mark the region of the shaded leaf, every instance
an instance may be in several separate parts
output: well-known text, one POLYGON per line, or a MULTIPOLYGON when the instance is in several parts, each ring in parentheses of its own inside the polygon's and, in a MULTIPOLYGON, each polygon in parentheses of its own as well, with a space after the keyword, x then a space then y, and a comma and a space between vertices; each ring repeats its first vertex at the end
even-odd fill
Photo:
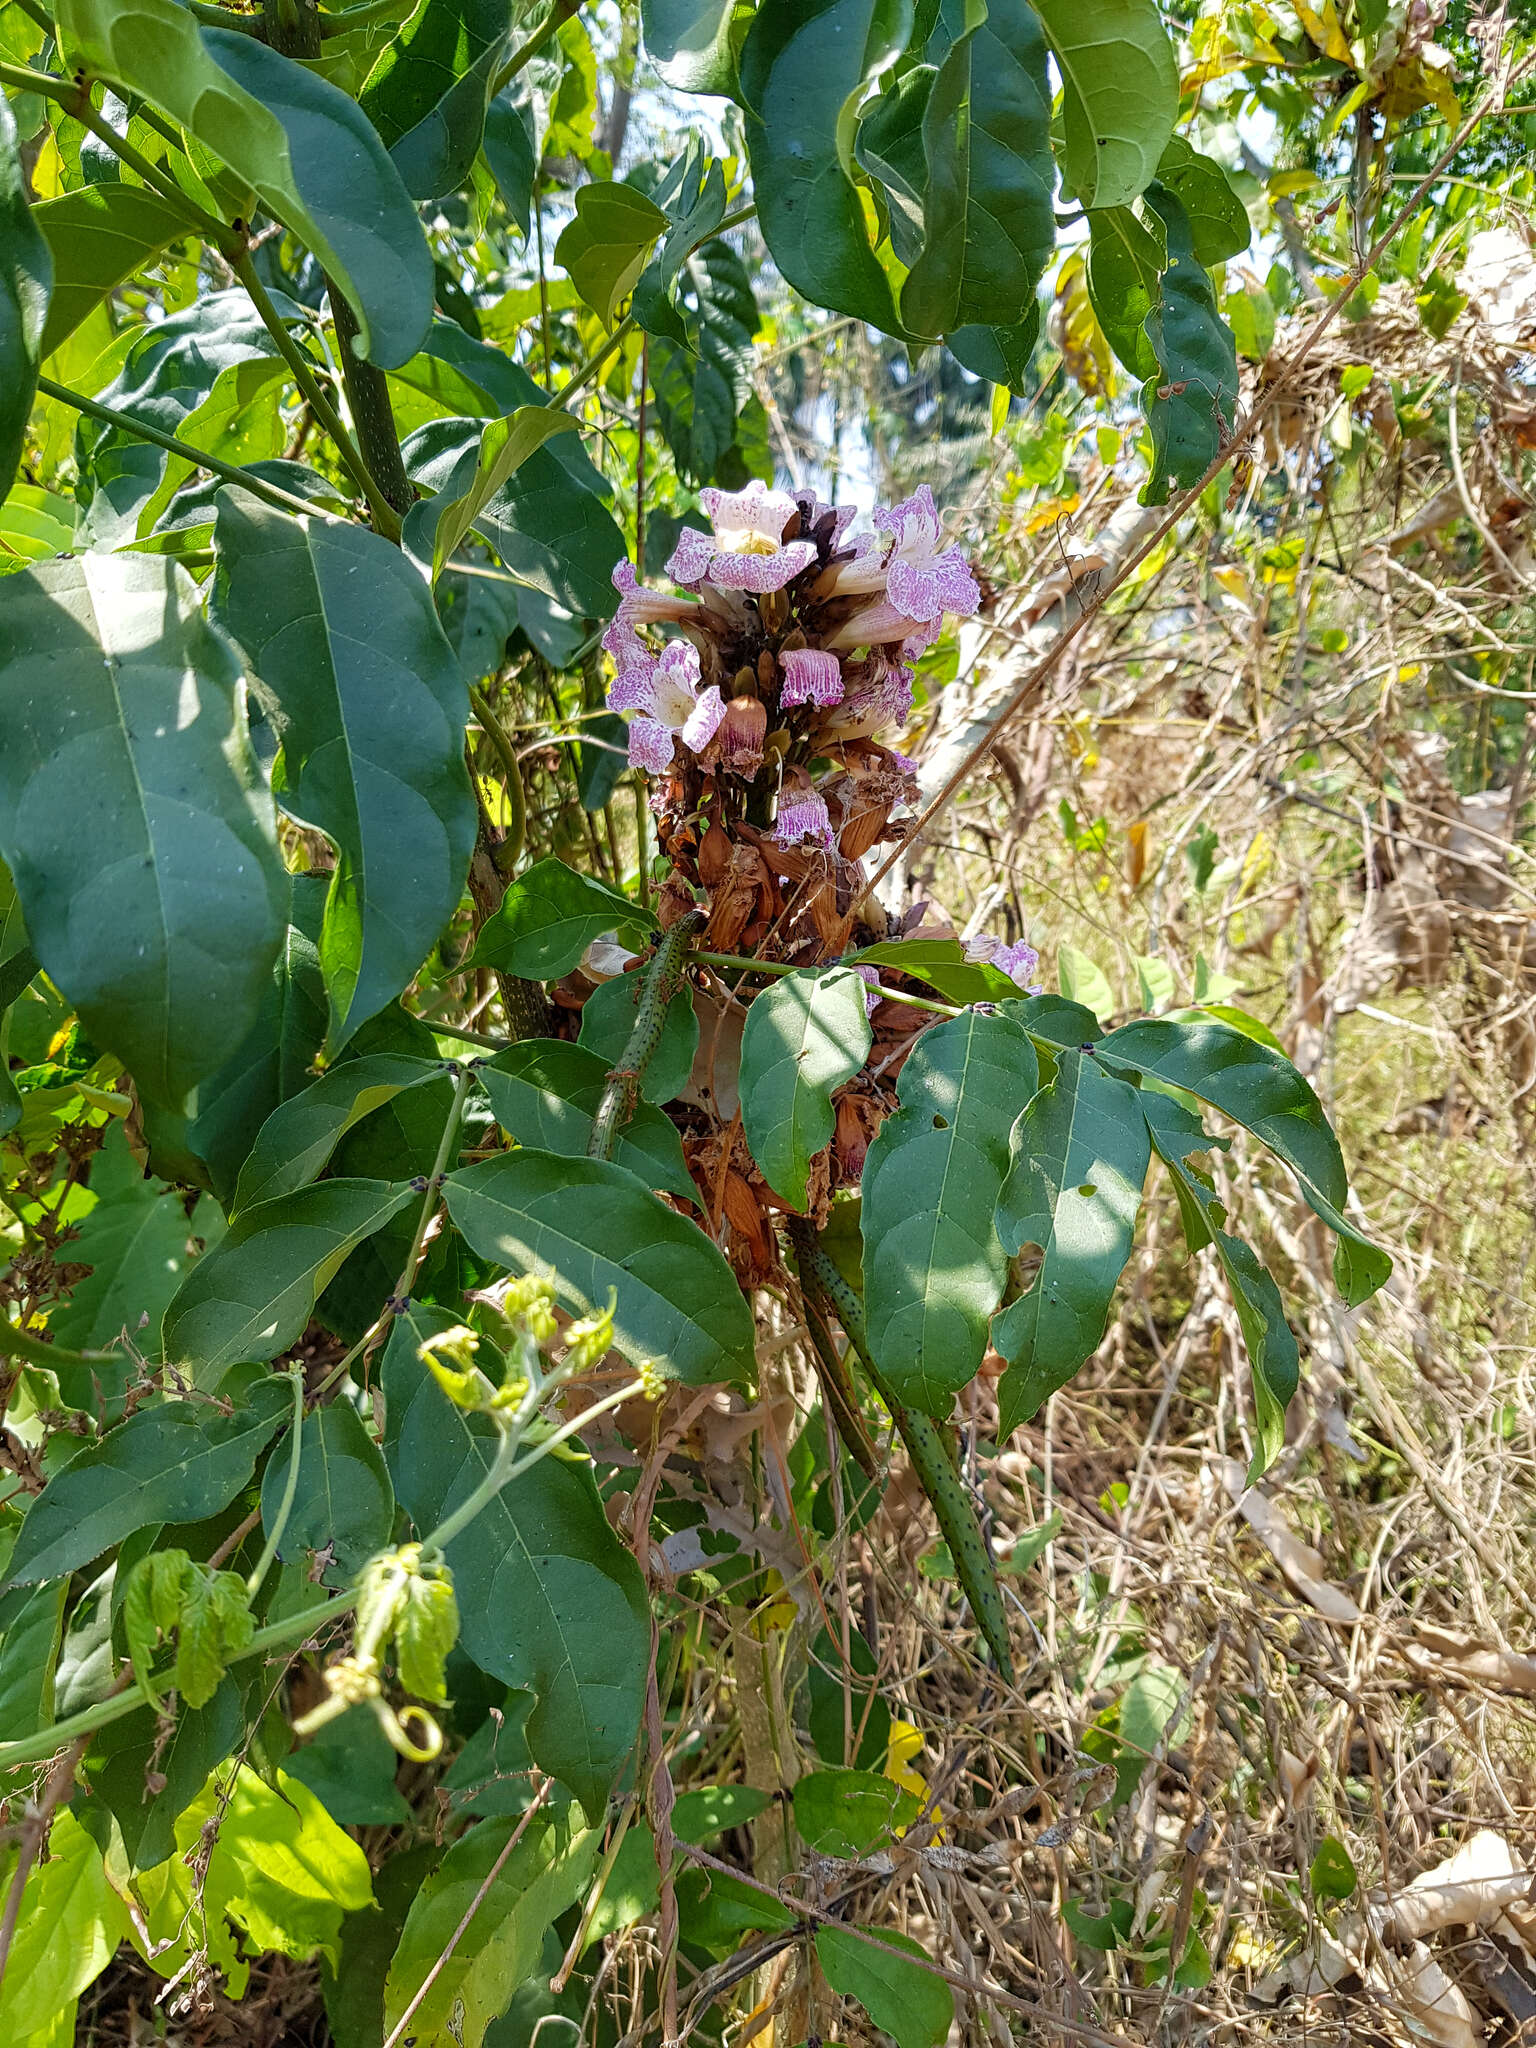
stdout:
POLYGON ((615 1344, 634 1365, 653 1360, 660 1373, 694 1384, 750 1378, 754 1362, 752 1316, 721 1253, 696 1225, 676 1213, 626 1171, 605 1161, 571 1159, 526 1148, 449 1174, 444 1194, 454 1222, 477 1254, 517 1273, 550 1272, 563 1305, 579 1314, 601 1313, 615 1294, 615 1344))
POLYGON ((509 90, 492 98, 485 117, 483 154, 510 218, 525 237, 529 233, 532 193, 537 174, 533 140, 521 106, 509 90))
POLYGON ((551 857, 539 861, 510 884, 496 912, 483 924, 469 966, 483 966, 524 979, 547 981, 559 979, 578 965, 589 944, 608 930, 654 929, 654 915, 618 892, 551 857))
POLYGON ((0 1643, 0 1741, 8 1742, 30 1736, 52 1723, 55 1717, 55 1675, 61 1641, 64 1606, 69 1589, 68 1577, 60 1577, 19 1598, 0 1643))
POLYGON ((122 1057, 147 1101, 175 1109, 244 1039, 260 1008, 282 929, 283 881, 266 793, 259 787, 236 708, 237 667, 227 646, 201 619, 199 592, 186 573, 162 559, 124 554, 60 559, 9 578, 0 618, 0 715, 8 737, 0 761, 0 847, 12 871, 36 955, 97 1040, 122 1057))
POLYGON ((369 74, 358 101, 379 133, 408 193, 417 200, 429 200, 454 191, 467 180, 480 147, 490 84, 507 41, 513 11, 506 0, 423 0, 394 36, 369 74))
POLYGON ((540 402, 522 406, 504 416, 492 420, 482 429, 472 461, 467 449, 433 498, 412 509, 407 545, 419 559, 427 560, 429 540, 432 579, 437 579, 464 539, 512 478, 550 439, 579 430, 577 418, 565 409, 540 402))
POLYGON ((753 15, 747 0, 642 0, 641 21, 646 53, 664 81, 678 91, 735 96, 736 87, 736 52, 753 15))
POLYGON ((718 238, 707 242, 684 261, 677 278, 678 313, 686 344, 655 337, 650 348, 650 373, 659 424, 684 476, 701 483, 714 476, 736 442, 739 414, 751 396, 752 343, 759 324, 759 313, 747 268, 729 244, 718 238))
POLYGON ((238 1746, 245 1728, 244 1696, 236 1679, 226 1676, 204 1707, 179 1711, 168 1736, 148 1705, 99 1731, 92 1744, 91 1786, 118 1824, 131 1866, 136 1873, 152 1869, 174 1854, 176 1820, 202 1791, 209 1776, 238 1746), (147 1774, 153 1772, 159 1785, 150 1791, 147 1774))
MULTIPOLYGON (((344 1827, 409 1825, 413 1812, 395 1783, 400 1760, 373 1714, 351 1714, 324 1725, 313 1739, 290 1752, 285 1762, 285 1772, 308 1787, 334 1821, 344 1827)), ((378 1877, 381 1891, 385 1873, 401 1858, 392 1853, 378 1877)), ((346 1957, 347 1931, 344 1925, 342 1939, 343 1965, 346 1957)))
POLYGON ((1019 396, 1028 396, 1031 389, 1029 375, 1040 333, 1040 307, 1036 301, 1016 326, 969 325, 956 329, 944 338, 951 353, 966 369, 1019 396))
MULTIPOLYGON (((593 1120, 604 1090, 610 1063, 586 1047, 559 1040, 531 1039, 477 1065, 476 1078, 488 1097, 497 1122, 521 1144, 572 1157, 585 1158, 593 1120)), ((677 1129, 660 1110, 644 1100, 619 1131, 613 1158, 647 1187, 661 1189, 693 1202, 698 1193, 686 1166, 677 1129)))
POLYGON ((1180 200, 1188 214, 1194 259, 1207 268, 1247 252, 1253 235, 1245 207, 1220 164, 1194 150, 1181 135, 1171 138, 1159 162, 1157 176, 1160 183, 1180 200))
POLYGON ((860 1770, 816 1770, 800 1778, 793 1789, 795 1825, 805 1845, 817 1854, 855 1860, 886 1844, 918 1815, 919 1804, 914 1794, 882 1775, 860 1770))
POLYGON ((863 964, 894 969, 928 984, 953 1004, 993 1002, 1021 996, 1019 986, 990 963, 969 962, 959 939, 911 939, 879 942, 850 955, 845 965, 863 964))
POLYGON ((1138 1090, 1079 1051, 1061 1051, 1054 1076, 1020 1115, 1011 1136, 1012 1166, 998 1202, 997 1227, 1004 1251, 1011 1257, 1033 1244, 1044 1254, 1028 1291, 1001 1312, 993 1323, 992 1342, 1009 1364, 999 1386, 999 1443, 1077 1372, 1103 1336, 1116 1284, 1130 1255, 1150 1153, 1138 1090))
MULTIPOLYGON (((289 1559, 304 1551, 330 1552, 334 1563, 331 1582, 345 1584, 389 1541, 394 1517, 393 1493, 383 1457, 352 1405, 340 1399, 305 1416, 301 1432, 298 1479, 292 1509, 282 1533, 279 1555, 289 1559)), ((270 1537, 286 1488, 293 1449, 290 1433, 265 1466, 261 1498, 262 1526, 270 1537)))
POLYGON ((117 183, 87 186, 32 208, 32 218, 48 245, 53 265, 53 287, 39 348, 40 360, 56 351, 116 287, 151 263, 168 245, 191 234, 185 214, 157 191, 142 186, 117 183))
POLYGON ((16 127, 9 101, 0 94, 0 501, 8 494, 24 449, 27 425, 33 402, 54 273, 49 247, 31 214, 17 142, 16 127))
POLYGON ((1158 302, 1147 316, 1145 327, 1159 370, 1143 384, 1141 403, 1151 431, 1153 450, 1152 471, 1141 497, 1146 504, 1166 503, 1170 481, 1183 489, 1195 485, 1218 454, 1235 415, 1238 388, 1235 342, 1218 311, 1210 278, 1193 254, 1189 217, 1178 197, 1156 182, 1146 192, 1146 206, 1162 223, 1170 262, 1162 277, 1158 302))
POLYGON ((816 1928, 816 1956, 831 1988, 858 2000, 876 2026, 893 2038, 900 2048, 939 2048, 954 2024, 954 1995, 946 1981, 926 1967, 926 1953, 918 1943, 889 1929, 858 1930, 825 1924, 816 1928))
MULTIPOLYGON (((691 989, 685 985, 676 990, 669 1002, 657 1044, 641 1081, 640 1092, 643 1101, 659 1104, 670 1102, 687 1087, 698 1051, 700 1032, 691 989)), ((579 1043, 602 1060, 605 1070, 620 1064, 636 1022, 643 975, 639 972, 615 976, 599 985, 582 1005, 579 1043)))
POLYGON ((338 849, 318 952, 332 1008, 327 1045, 333 1055, 359 1025, 402 992, 458 905, 478 820, 462 749, 469 697, 426 587, 397 548, 363 528, 318 517, 294 518, 229 490, 218 501, 216 615, 246 653, 255 690, 282 746, 272 779, 276 799, 296 820, 325 832, 338 849))
POLYGON ((793 1209, 804 1210, 812 1159, 831 1142, 835 1120, 831 1092, 861 1070, 872 1042, 866 1009, 867 984, 849 967, 802 971, 774 979, 750 1004, 742 1037, 739 1082, 743 1131, 753 1157, 771 1188, 793 1209))
POLYGON ((963 1013, 919 1037, 897 1082, 900 1109, 886 1119, 867 1156, 863 1177, 864 1295, 870 1351, 899 1399, 931 1414, 945 1415, 953 1395, 976 1374, 986 1347, 988 1324, 1002 1294, 1008 1266, 992 1218, 1009 1165, 1007 1130, 1038 1084, 1037 1056, 1025 1031, 1003 1014, 963 1013))
POLYGON ((576 213, 556 243, 555 257, 572 279, 586 304, 610 327, 620 306, 633 290, 653 246, 668 229, 667 215, 633 185, 604 181, 579 186, 575 196, 576 213))
POLYGON ((30 1506, 10 1560, 6 1585, 32 1583, 78 1571, 135 1531, 155 1523, 185 1524, 203 1521, 227 1507, 251 1477, 255 1461, 292 1405, 287 1381, 275 1378, 259 1382, 244 1406, 227 1417, 214 1404, 177 1400, 141 1410, 103 1437, 88 1441, 56 1472, 30 1506))
POLYGON ((1155 214, 1146 225, 1129 206, 1094 210, 1089 216, 1090 244, 1086 273, 1087 288, 1095 315, 1117 357, 1133 375, 1144 381, 1158 374, 1157 359, 1144 325, 1148 315, 1159 300, 1167 253, 1160 222, 1155 214))
POLYGON ((196 1264, 165 1312, 163 1339, 166 1358, 191 1367, 197 1386, 214 1388, 232 1363, 276 1357, 301 1335, 321 1292, 351 1251, 419 1196, 409 1184, 370 1179, 331 1179, 243 1211, 217 1247, 196 1264))
POLYGON ((444 1062, 382 1052, 344 1061, 277 1108, 263 1125, 242 1168, 230 1215, 291 1193, 319 1178, 344 1134, 367 1115, 403 1091, 444 1077, 444 1062))

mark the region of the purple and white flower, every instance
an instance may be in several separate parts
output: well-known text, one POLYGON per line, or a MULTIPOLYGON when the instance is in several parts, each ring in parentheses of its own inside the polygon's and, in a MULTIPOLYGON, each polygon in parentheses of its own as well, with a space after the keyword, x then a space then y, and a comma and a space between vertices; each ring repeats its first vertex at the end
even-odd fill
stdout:
POLYGON ((784 651, 779 658, 784 675, 780 693, 780 706, 784 708, 809 703, 825 708, 842 702, 844 686, 840 663, 836 655, 821 649, 801 648, 784 651))
POLYGON ((787 787, 780 798, 774 837, 782 846, 795 847, 808 836, 830 851, 835 841, 825 799, 809 787, 787 787))
POLYGON ((881 1001, 879 969, 866 964, 855 964, 854 971, 867 985, 865 1000, 866 1016, 872 1016, 881 1001))
POLYGON ((708 487, 700 495, 700 503, 714 528, 712 536, 684 527, 666 571, 678 583, 687 587, 708 580, 718 588, 760 595, 780 590, 818 558, 815 542, 800 540, 784 543, 783 532, 792 520, 798 523, 799 507, 793 495, 770 489, 756 478, 739 494, 708 487))
POLYGON ((615 565, 611 580, 620 597, 619 608, 602 635, 601 644, 620 671, 648 664, 653 658, 635 630, 638 625, 685 622, 697 610, 693 600, 666 596, 639 584, 633 564, 626 558, 615 565))
POLYGON ((608 692, 609 709, 636 713, 628 728, 629 764, 656 775, 670 768, 677 736, 696 754, 710 742, 726 714, 718 686, 702 689, 699 652, 686 640, 669 643, 658 659, 647 655, 642 662, 631 661, 618 674, 608 692))
POLYGON ((1022 940, 1010 944, 984 934, 966 941, 965 958, 972 963, 991 965, 1010 979, 1027 994, 1040 994, 1040 986, 1031 982, 1039 963, 1038 951, 1022 940))
POLYGON ((909 658, 934 643, 946 612, 962 618, 975 614, 981 594, 959 547, 945 546, 939 515, 930 489, 926 484, 890 512, 877 507, 874 517, 877 535, 837 572, 838 595, 868 595, 873 601, 854 614, 833 637, 832 645, 840 648, 901 642, 909 658))

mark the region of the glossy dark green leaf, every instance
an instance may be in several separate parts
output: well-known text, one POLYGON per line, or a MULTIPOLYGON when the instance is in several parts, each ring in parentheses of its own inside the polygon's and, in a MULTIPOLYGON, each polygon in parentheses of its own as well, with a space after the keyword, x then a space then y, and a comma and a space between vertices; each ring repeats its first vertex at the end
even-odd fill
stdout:
MULTIPOLYGON (((678 988, 669 1002, 660 1037, 641 1081, 641 1096, 647 1103, 666 1104, 684 1091, 692 1074, 701 1035, 690 988, 678 988)), ((597 987, 582 1006, 579 1043, 602 1060, 606 1070, 620 1063, 637 1019, 641 977, 638 973, 615 976, 597 987)))
POLYGON ((349 1827, 411 1824, 412 1810, 395 1784, 400 1760, 374 1716, 366 1713, 350 1715, 324 1725, 313 1739, 292 1751, 284 1761, 284 1773, 306 1785, 340 1826, 349 1827))
POLYGON ((1218 454, 1234 419, 1238 389, 1235 343, 1218 310, 1210 277, 1193 255, 1189 217, 1178 197, 1155 182, 1146 193, 1147 208, 1162 222, 1169 258, 1157 303, 1146 317, 1145 330, 1159 368, 1143 385, 1141 400, 1153 442, 1152 471, 1141 497, 1144 504, 1166 503, 1170 482, 1184 489, 1195 485, 1218 454))
POLYGON ((548 1272, 564 1305, 578 1314, 601 1312, 615 1295, 615 1344, 635 1366, 650 1359, 664 1375, 695 1384, 750 1378, 754 1366, 751 1313, 722 1255, 697 1225, 677 1214, 624 1169, 603 1161, 573 1159, 527 1148, 450 1173, 444 1192, 452 1219, 478 1255, 516 1273, 548 1272))
POLYGON ((1028 0, 967 0, 963 25, 938 69, 922 118, 926 169, 924 246, 901 291, 901 318, 914 333, 938 335, 969 324, 1008 325, 1025 320, 1056 239, 1053 206, 1055 167, 1050 143, 1051 94, 1041 22, 1028 0))
POLYGON ((655 917, 628 898, 550 856, 539 861, 511 884, 495 914, 483 924, 471 963, 529 980, 555 981, 577 966, 591 941, 608 931, 654 929, 655 917))
POLYGON ((904 48, 912 24, 911 0, 762 0, 740 52, 740 79, 759 224, 771 256, 790 285, 818 305, 868 321, 890 334, 903 333, 887 276, 871 244, 859 191, 846 167, 840 147, 846 112, 865 83, 904 48))
POLYGON ((369 74, 359 104, 381 136, 408 193, 417 200, 429 200, 454 191, 467 180, 480 146, 491 81, 506 44, 514 12, 508 0, 422 0, 403 27, 396 33, 369 74))
POLYGON ((529 233, 532 193, 537 174, 533 138, 521 105, 509 90, 492 98, 485 117, 483 148, 485 159, 510 218, 525 237, 529 233))
MULTIPOLYGON (((600 618, 609 616, 617 603, 611 580, 612 570, 626 552, 625 540, 605 503, 601 482, 582 451, 578 434, 563 433, 522 460, 475 515, 474 530, 490 543, 511 575, 578 616, 600 618)), ((473 481, 484 429, 482 420, 444 419, 417 430, 402 445, 412 479, 451 502, 465 494, 473 481)), ((407 517, 405 538, 421 559, 434 559, 436 517, 431 504, 420 504, 407 517)), ((530 381, 525 405, 540 405, 542 397, 530 381)))
POLYGON ((1063 187, 1065 194, 1090 209, 1130 204, 1147 186, 1170 139, 1178 113, 1179 83, 1176 55, 1155 0, 1040 0, 1039 11, 1062 77, 1065 142, 1063 187))
POLYGON ((419 1196, 409 1185, 369 1179, 331 1179, 244 1211, 215 1250, 198 1262, 166 1310, 162 1335, 166 1358, 190 1368, 196 1385, 212 1389, 235 1362, 275 1358, 302 1334, 319 1295, 350 1252, 419 1196))
POLYGON ((34 396, 53 275, 51 254, 29 208, 11 104, 0 94, 0 501, 8 494, 20 461, 34 396))
POLYGON ((146 1101, 174 1108, 242 1042, 260 1009, 281 935, 286 886, 275 846, 269 800, 257 781, 236 706, 237 667, 227 644, 202 622, 199 590, 185 573, 161 558, 122 554, 61 559, 8 578, 0 614, 0 847, 14 876, 35 953, 97 1041, 123 1058, 146 1101))
MULTIPOLYGON (((529 1039, 476 1066, 476 1078, 486 1094, 499 1124, 521 1144, 572 1157, 586 1157, 592 1122, 606 1085, 608 1063, 588 1048, 559 1040, 529 1039)), ((643 1100, 619 1132, 612 1157, 647 1187, 663 1190, 696 1202, 699 1194, 687 1170, 677 1129, 660 1109, 643 1100)))
POLYGON ((1284 1412, 1299 1383, 1299 1351, 1286 1317, 1277 1284, 1246 1243, 1222 1230, 1226 1212, 1207 1174, 1192 1163, 1192 1154, 1225 1147, 1225 1141, 1205 1133, 1199 1119, 1171 1097, 1152 1090, 1142 1090, 1139 1097, 1154 1149, 1173 1181, 1188 1247, 1193 1251, 1212 1245, 1228 1283, 1249 1358, 1255 1405, 1255 1450, 1249 1477, 1252 1484, 1278 1453, 1284 1442, 1284 1412))
POLYGON ((288 1381, 276 1377, 260 1382, 229 1416, 207 1401, 172 1400, 139 1411, 104 1436, 84 1444, 32 1502, 12 1553, 6 1586, 33 1583, 78 1571, 135 1531, 154 1523, 185 1524, 203 1521, 225 1509, 251 1478, 256 1459, 292 1406, 288 1381))
MULTIPOLYGON (((504 1489, 447 1549, 461 1616, 461 1647, 482 1669, 507 1685, 530 1688, 536 1697, 525 1728, 534 1760, 572 1790, 591 1814, 599 1814, 636 1737, 650 1648, 650 1616, 638 1566, 605 1518, 589 1463, 568 1454, 546 1456, 504 1489)), ((428 1531, 465 1498, 491 1465, 499 1439, 489 1418, 455 1408, 417 1356, 421 1342, 453 1320, 451 1314, 413 1309, 395 1323, 382 1368, 388 1418, 386 1452, 397 1495, 419 1530, 428 1531)))
MULTIPOLYGON (((144 1174, 119 1126, 114 1126, 90 1164, 90 1192, 96 1203, 80 1221, 69 1250, 69 1262, 89 1269, 49 1317, 49 1330, 59 1344, 76 1350, 98 1350, 126 1338, 136 1354, 153 1359, 158 1351, 158 1333, 165 1308, 196 1259, 195 1244, 216 1242, 224 1226, 213 1202, 201 1198, 190 1219, 179 1192, 144 1174)), ((123 1352, 119 1363, 103 1361, 94 1368, 61 1368, 60 1388, 67 1401, 94 1413, 98 1396, 113 1396, 137 1371, 133 1357, 123 1352)))
POLYGON ((341 286, 359 321, 361 353, 386 367, 402 363, 415 353, 432 317, 432 260, 413 205, 374 128, 353 100, 312 70, 279 54, 252 36, 201 25, 174 0, 61 0, 57 16, 65 62, 143 99, 177 122, 253 189, 265 206, 303 241, 341 286))
POLYGON ((828 1764, 878 1771, 888 1758, 892 1719, 890 1708, 878 1687, 876 1659, 864 1637, 856 1630, 850 1631, 845 1649, 842 1640, 824 1628, 811 1643, 808 1664, 808 1728, 817 1755, 828 1764))
POLYGON ((568 1811, 537 1814, 502 1860, 517 1822, 510 1819, 484 1820, 453 1844, 412 1903, 388 1977, 384 2005, 384 2027, 395 2030, 417 1993, 428 1987, 410 2022, 420 2043, 461 2041, 465 2048, 479 2048, 489 2023, 503 2012, 517 1989, 533 1974, 546 1930, 584 1893, 600 1844, 598 1832, 575 1827, 568 1811), (453 1936, 478 1899, 482 1904, 455 1945, 453 1936))
POLYGON ((920 1943, 886 1928, 865 1930, 826 1924, 816 1928, 816 1957, 832 1989, 861 2003, 876 2027, 891 2036, 899 2048, 940 2048, 954 2024, 955 1998, 947 1981, 927 1967, 928 1955, 920 1943))
POLYGON ((1160 220, 1154 214, 1146 225, 1130 207, 1098 209, 1089 215, 1090 243, 1086 274, 1089 296, 1096 316, 1118 359, 1142 381, 1157 375, 1157 359, 1145 328, 1146 317, 1158 303, 1167 254, 1160 220))
POLYGON ((31 216, 47 242, 53 265, 53 287, 39 349, 40 360, 54 352, 117 286, 152 262, 168 245, 190 234, 185 213, 154 189, 115 183, 85 187, 34 207, 31 216))
POLYGON ((1182 136, 1174 136, 1164 150, 1157 169, 1158 181, 1181 201, 1189 218, 1194 259, 1207 268, 1247 252, 1252 234, 1245 206, 1219 163, 1195 151, 1182 136))
POLYGON ((1101 1042, 1099 1049, 1105 1060, 1151 1076, 1205 1100, 1258 1137, 1293 1170, 1307 1203, 1338 1236, 1334 1265, 1336 1282, 1350 1306, 1357 1306, 1379 1289, 1391 1271, 1391 1259, 1342 1214, 1350 1192, 1342 1154, 1326 1115, 1309 1084, 1279 1052, 1225 1024, 1199 1018, 1145 1020, 1122 1027, 1101 1042))
POLYGON ((747 267, 727 242, 717 238, 704 244, 682 264, 676 281, 677 307, 687 344, 653 338, 650 351, 650 372, 659 424, 684 476, 701 484, 713 477, 736 440, 739 414, 752 392, 752 344, 760 319, 747 267))
POLYGON ((1026 312, 1023 319, 1014 326, 1003 327, 975 324, 956 329, 945 337, 946 345, 960 363, 975 374, 1024 398, 1032 392, 1031 372, 1040 331, 1040 310, 1038 300, 1026 312))
POLYGON ((574 414, 540 400, 488 421, 481 431, 477 448, 461 456, 436 496, 413 507, 405 540, 407 550, 424 563, 429 559, 427 543, 430 536, 430 573, 434 583, 498 495, 514 483, 517 472, 551 440, 577 433, 578 425, 574 414))
POLYGON ((462 753, 468 692, 425 585, 397 548, 363 528, 325 519, 290 517, 233 491, 218 502, 216 614, 246 654, 255 690, 282 746, 272 782, 278 801, 296 820, 324 831, 338 850, 319 951, 333 1015, 327 1043, 333 1054, 362 1023, 403 991, 457 906, 476 832, 477 813, 462 753))
POLYGON ((405 1055, 379 1054, 343 1061, 275 1110, 262 1128, 241 1171, 231 1214, 288 1194, 318 1178, 347 1130, 400 1092, 443 1077, 444 1063, 405 1055))
POLYGON ((923 125, 938 70, 934 64, 918 64, 904 70, 898 78, 888 73, 882 92, 862 115, 855 141, 855 159, 885 189, 892 247, 899 260, 911 266, 922 253, 924 230, 924 196, 928 174, 923 125))
POLYGON ((557 241, 555 257, 574 282, 584 301, 610 327, 621 305, 634 289, 654 245, 667 230, 667 215, 636 187, 607 180, 577 187, 575 215, 557 241))
POLYGON ((899 1110, 885 1119, 864 1167, 862 1212, 864 1291, 868 1338, 872 1354, 900 1401, 933 1415, 946 1415, 953 1396, 975 1375, 985 1351, 989 1321, 1001 1297, 1008 1267, 992 1219, 1009 1165, 1008 1130, 1036 1089, 1039 1070, 1028 1035, 1005 1015, 967 1012, 920 1036, 898 1079, 899 1110))
POLYGON ((1081 1052, 1064 1050, 1057 1057, 1055 1074, 1020 1115, 1011 1136, 1012 1166, 999 1198, 996 1222, 1003 1249, 1012 1258, 1028 1245, 1039 1246, 1043 1258, 1028 1290, 994 1319, 991 1341, 1009 1364, 999 1386, 999 1443, 1079 1370, 1103 1336, 1116 1283, 1130 1255, 1150 1154, 1138 1090, 1081 1052))
POLYGON ((862 1069, 872 1041, 866 1006, 867 984, 851 968, 809 969, 775 979, 749 1005, 741 1046, 739 1085, 743 1131, 750 1151, 769 1186, 794 1210, 804 1210, 811 1160, 832 1141, 835 1118, 831 1093, 862 1069))
POLYGON ((641 0, 641 22, 646 53, 665 82, 677 91, 735 96, 736 87, 736 53, 753 15, 747 0, 641 0))
POLYGON ((70 1582, 62 1576, 25 1594, 13 1594, 14 1608, 0 1643, 0 1741, 18 1740, 36 1733, 55 1719, 55 1674, 62 1635, 63 1613, 70 1582))
MULTIPOLYGON (((343 1399, 309 1413, 302 1425, 297 1490, 280 1540, 279 1556, 286 1559, 308 1552, 330 1552, 329 1583, 345 1584, 389 1541, 394 1517, 393 1493, 382 1453, 367 1432, 355 1409, 343 1399)), ((270 1538, 287 1488, 293 1449, 291 1432, 279 1442, 264 1471, 261 1498, 262 1529, 270 1538)))

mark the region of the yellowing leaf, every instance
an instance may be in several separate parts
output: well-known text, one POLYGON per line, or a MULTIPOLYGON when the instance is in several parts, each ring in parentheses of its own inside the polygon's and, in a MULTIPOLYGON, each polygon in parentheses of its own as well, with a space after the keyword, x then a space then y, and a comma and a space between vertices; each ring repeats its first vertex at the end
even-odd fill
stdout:
POLYGON ((1293 0, 1296 13, 1311 40, 1328 57, 1347 64, 1352 61, 1350 49, 1339 23, 1333 0, 1323 0, 1316 10, 1305 0, 1293 0))

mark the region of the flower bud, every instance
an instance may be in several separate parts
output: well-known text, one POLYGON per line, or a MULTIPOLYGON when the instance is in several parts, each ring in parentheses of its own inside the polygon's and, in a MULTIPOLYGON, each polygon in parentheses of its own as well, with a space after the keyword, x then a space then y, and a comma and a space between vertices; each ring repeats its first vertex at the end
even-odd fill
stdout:
POLYGON ((716 736, 722 768, 750 779, 756 775, 762 765, 767 726, 767 713, 764 705, 756 696, 738 695, 731 699, 716 736))

